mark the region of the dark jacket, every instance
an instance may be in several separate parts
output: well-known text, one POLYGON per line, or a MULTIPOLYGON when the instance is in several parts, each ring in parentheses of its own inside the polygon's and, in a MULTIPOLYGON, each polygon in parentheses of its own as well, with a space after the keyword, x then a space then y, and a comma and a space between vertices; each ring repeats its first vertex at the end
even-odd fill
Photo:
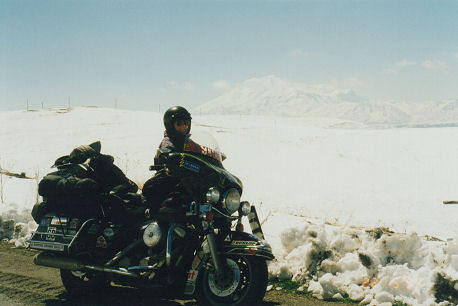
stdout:
POLYGON ((165 154, 173 152, 177 152, 179 153, 183 152, 185 144, 188 139, 190 134, 184 135, 175 135, 169 136, 167 132, 168 131, 164 131, 164 137, 161 142, 157 151, 154 159, 154 163, 155 165, 162 164, 162 160, 161 157, 165 154))
MULTIPOLYGON (((179 178, 170 176, 163 170, 159 170, 153 177, 146 181, 143 187, 142 194, 145 196, 151 207, 157 209, 164 204, 163 202, 167 196, 176 191, 177 185, 179 181, 179 178)), ((154 164, 157 165, 163 164, 168 153, 176 152, 180 153, 184 151, 184 146, 190 135, 175 135, 169 136, 165 130, 164 137, 160 144, 154 159, 154 164)))

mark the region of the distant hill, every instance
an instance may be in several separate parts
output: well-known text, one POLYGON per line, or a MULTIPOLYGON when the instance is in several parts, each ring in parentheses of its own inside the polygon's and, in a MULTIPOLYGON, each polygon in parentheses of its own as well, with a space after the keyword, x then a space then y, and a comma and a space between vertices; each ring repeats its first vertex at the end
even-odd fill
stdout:
POLYGON ((326 117, 337 118, 361 122, 369 124, 405 126, 458 125, 458 100, 433 102, 411 103, 387 101, 372 101, 362 97, 352 90, 343 90, 327 85, 318 85, 312 86, 301 83, 288 82, 272 75, 267 77, 249 79, 220 96, 199 106, 199 112, 209 114, 242 114, 293 117, 326 117))

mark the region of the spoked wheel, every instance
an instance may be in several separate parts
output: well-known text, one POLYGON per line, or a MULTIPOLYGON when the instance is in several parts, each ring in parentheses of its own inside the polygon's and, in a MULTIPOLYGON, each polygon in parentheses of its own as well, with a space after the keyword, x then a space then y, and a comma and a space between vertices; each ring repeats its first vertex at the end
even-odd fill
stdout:
POLYGON ((196 293, 196 299, 200 305, 254 305, 260 302, 265 294, 268 279, 266 261, 260 258, 252 256, 233 256, 227 258, 225 268, 224 274, 218 278, 213 271, 202 271, 199 275, 196 293))
POLYGON ((67 291, 72 294, 87 294, 104 287, 108 287, 109 283, 104 275, 91 272, 84 271, 68 270, 61 269, 60 272, 62 282, 67 291))

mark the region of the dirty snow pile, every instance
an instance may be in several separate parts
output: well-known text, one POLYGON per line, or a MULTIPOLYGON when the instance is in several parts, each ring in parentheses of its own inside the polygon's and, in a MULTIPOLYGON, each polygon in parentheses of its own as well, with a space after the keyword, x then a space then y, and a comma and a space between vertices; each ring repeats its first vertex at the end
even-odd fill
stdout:
POLYGON ((33 221, 30 215, 31 207, 20 207, 14 204, 8 205, 8 210, 4 210, 0 209, 0 240, 7 240, 15 244, 16 247, 22 247, 26 245, 26 241, 30 236, 33 231, 37 229, 37 224, 33 221))
MULTIPOLYGON (((193 114, 193 132, 200 130, 213 134, 226 156, 225 168, 239 177, 245 185, 242 198, 256 205, 266 239, 272 246, 276 259, 269 264, 270 279, 292 279, 301 285, 300 290, 309 290, 319 299, 350 299, 363 304, 388 305, 396 301, 413 305, 458 304, 458 205, 443 205, 441 200, 458 200, 458 128, 395 128, 379 129, 357 122, 331 118, 293 118, 250 116, 201 116, 193 114)), ((102 153, 114 156, 116 164, 140 187, 152 174, 148 169, 162 136, 162 114, 124 110, 81 107, 82 108, 0 112, 0 239, 6 239, 20 247, 36 226, 30 215, 31 207, 38 201, 37 184, 43 176, 52 171, 50 167, 58 157, 69 154, 74 147, 101 140, 102 153), (11 176, 6 173, 26 173, 25 179, 11 176)))
POLYGON ((303 285, 319 299, 341 299, 347 297, 362 304, 378 305, 402 302, 411 305, 432 305, 439 301, 448 300, 447 292, 454 292, 456 302, 458 286, 458 241, 452 240, 447 243, 428 241, 414 233, 406 234, 394 233, 382 228, 371 230, 364 230, 338 227, 324 224, 320 225, 308 224, 286 230, 281 233, 282 249, 277 261, 269 266, 270 274, 281 279, 291 279, 303 285), (446 285, 437 291, 438 281, 446 285))

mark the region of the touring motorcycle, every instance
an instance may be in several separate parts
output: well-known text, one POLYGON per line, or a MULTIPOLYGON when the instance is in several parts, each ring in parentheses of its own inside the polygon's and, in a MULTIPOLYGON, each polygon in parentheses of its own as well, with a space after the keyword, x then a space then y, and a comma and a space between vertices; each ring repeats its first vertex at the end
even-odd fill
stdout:
POLYGON ((241 201, 242 182, 222 166, 224 157, 211 135, 205 135, 209 142, 196 141, 194 136, 188 140, 183 153, 170 153, 158 164, 149 169, 178 178, 177 191, 168 195, 158 208, 144 201, 132 208, 128 200, 112 192, 103 195, 102 199, 95 204, 97 213, 87 217, 75 216, 67 212, 46 212, 29 242, 30 248, 42 251, 33 259, 36 265, 60 269, 62 283, 68 292, 80 294, 96 290, 111 283, 140 288, 163 288, 194 297, 201 305, 251 305, 259 303, 265 295, 268 280, 267 261, 274 259, 270 245, 265 241, 255 207, 246 201, 241 201), (120 202, 127 207, 121 217, 113 218, 109 212, 114 204, 120 202), (244 231, 243 217, 248 217, 251 234, 244 231), (174 203, 172 209, 166 203, 174 203))

